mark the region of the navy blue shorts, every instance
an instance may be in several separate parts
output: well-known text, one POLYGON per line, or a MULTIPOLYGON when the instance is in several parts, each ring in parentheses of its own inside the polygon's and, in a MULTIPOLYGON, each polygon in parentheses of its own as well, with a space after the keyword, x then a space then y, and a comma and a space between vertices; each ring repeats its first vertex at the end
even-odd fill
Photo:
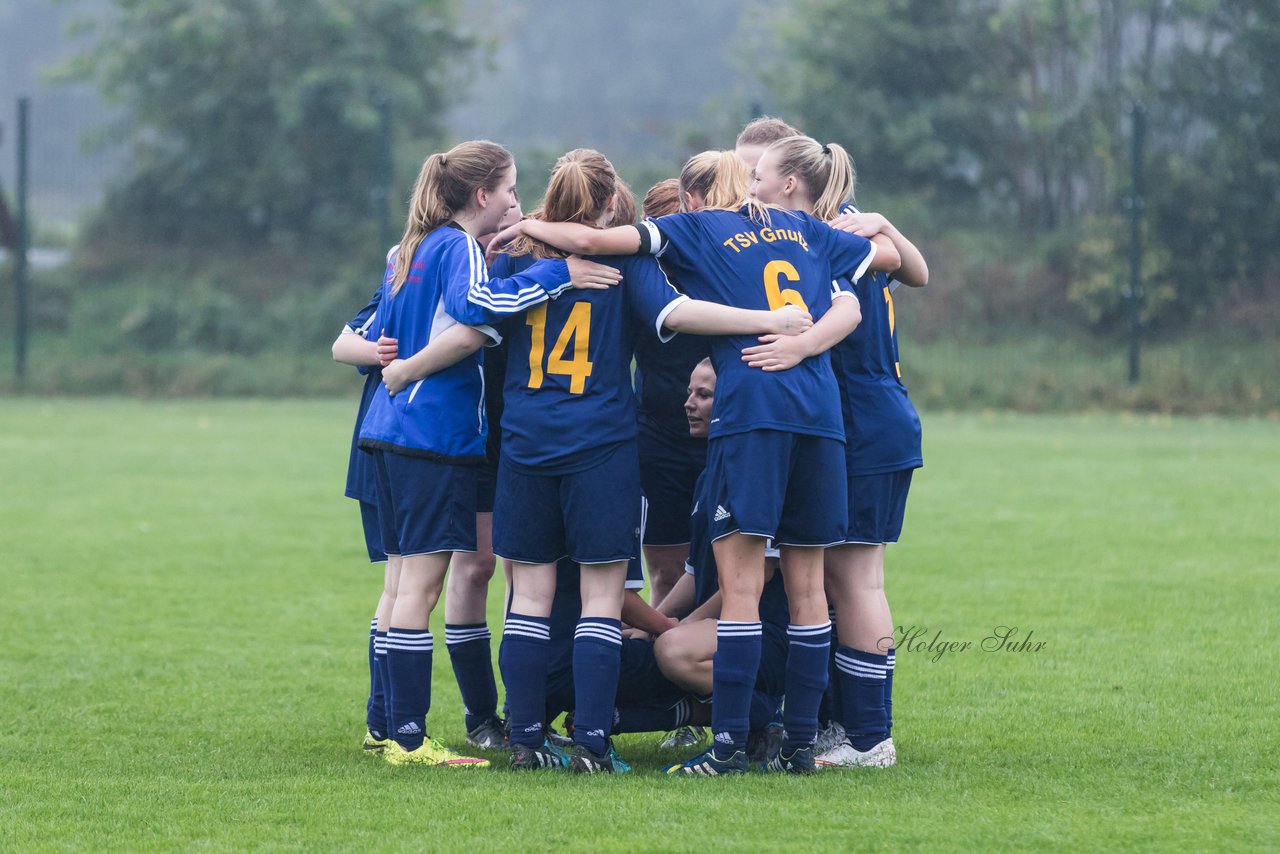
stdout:
MULTIPOLYGON (((652 641, 624 638, 621 654, 619 679, 615 705, 619 707, 667 707, 676 703, 688 693, 663 676, 657 664, 652 641)), ((548 671, 546 702, 547 721, 553 720, 561 713, 573 710, 576 700, 572 661, 573 641, 572 636, 551 641, 554 647, 548 671)), ((785 670, 785 651, 782 664, 785 670)))
POLYGON ((476 513, 492 513, 494 509, 497 473, 497 463, 486 462, 477 469, 477 490, 476 513))
POLYGON ((656 546, 687 544, 690 540, 690 514, 693 504, 693 492, 698 478, 706 464, 707 441, 688 436, 678 437, 641 425, 638 440, 642 489, 649 504, 648 516, 643 538, 644 544, 656 546))
POLYGON ((475 500, 476 496, 475 469, 386 451, 375 451, 380 509, 390 508, 390 512, 380 512, 379 517, 384 548, 387 554, 409 556, 455 551, 472 552, 476 550, 475 500))
POLYGON ((367 550, 371 563, 385 562, 387 558, 384 550, 378 509, 377 505, 370 502, 359 501, 362 525, 367 550))
POLYGON ((642 707, 656 706, 669 707, 688 694, 662 674, 654 656, 654 641, 629 638, 624 638, 616 703, 617 707, 642 707))
POLYGON ((897 542, 901 533, 913 470, 907 469, 901 471, 861 476, 849 476, 848 484, 849 522, 845 543, 878 545, 897 542))
POLYGON ((711 540, 736 532, 773 538, 778 546, 824 547, 845 541, 848 518, 845 452, 843 444, 835 439, 775 430, 756 430, 713 438, 709 443, 706 486, 709 502, 714 502, 711 540))
POLYGON ((638 559, 642 508, 638 458, 634 442, 622 442, 592 468, 568 474, 530 475, 505 462, 499 465, 497 494, 495 499, 493 533, 494 554, 518 562, 538 564, 554 563, 566 556, 582 565, 638 559))

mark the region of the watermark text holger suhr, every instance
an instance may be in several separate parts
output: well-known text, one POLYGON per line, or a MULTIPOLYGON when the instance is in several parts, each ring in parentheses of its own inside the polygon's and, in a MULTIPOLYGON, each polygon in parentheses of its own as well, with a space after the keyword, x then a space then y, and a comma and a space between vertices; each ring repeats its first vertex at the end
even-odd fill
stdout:
POLYGON ((997 626, 985 637, 979 641, 946 639, 942 631, 914 625, 909 627, 897 626, 893 637, 881 639, 880 645, 884 648, 895 647, 899 656, 905 653, 923 653, 933 662, 939 662, 946 654, 976 651, 991 653, 1032 653, 1044 651, 1048 641, 1034 640, 1034 630, 1021 631, 1017 626, 997 626))

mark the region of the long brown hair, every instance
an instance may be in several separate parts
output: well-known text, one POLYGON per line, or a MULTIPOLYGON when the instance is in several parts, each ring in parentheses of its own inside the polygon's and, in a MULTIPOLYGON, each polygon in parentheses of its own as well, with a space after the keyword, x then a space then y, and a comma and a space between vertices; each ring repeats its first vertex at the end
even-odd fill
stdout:
MULTIPOLYGON (((560 157, 553 168, 546 192, 540 204, 528 217, 548 222, 570 222, 595 226, 617 192, 618 180, 612 164, 598 151, 591 149, 575 149, 560 157)), ((569 254, 522 234, 512 244, 509 252, 513 255, 531 254, 536 258, 563 258, 569 254)))
POLYGON ((477 189, 495 190, 502 175, 514 164, 512 154, 500 145, 486 140, 463 142, 446 152, 432 154, 424 161, 414 186, 405 230, 395 259, 392 294, 396 294, 406 279, 416 250, 429 233, 451 221, 469 205, 477 189))
POLYGON ((645 218, 654 218, 677 212, 681 209, 679 179, 670 178, 661 181, 652 186, 646 194, 642 204, 642 210, 645 218))
POLYGON ((736 146, 767 146, 779 140, 795 136, 800 136, 801 132, 781 119, 768 116, 761 116, 748 123, 736 138, 736 146))

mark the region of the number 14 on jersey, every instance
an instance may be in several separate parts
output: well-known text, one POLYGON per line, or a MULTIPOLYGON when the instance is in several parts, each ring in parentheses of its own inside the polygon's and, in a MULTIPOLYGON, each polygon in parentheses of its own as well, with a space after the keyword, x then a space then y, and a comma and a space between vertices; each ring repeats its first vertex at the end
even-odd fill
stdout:
MULTIPOLYGON (((546 363, 545 372, 570 377, 570 393, 583 394, 587 378, 591 375, 593 365, 588 359, 590 336, 591 303, 581 302, 574 305, 552 348, 546 363), (565 359, 565 354, 572 340, 572 358, 565 359)), ((528 386, 533 389, 541 388, 544 381, 544 371, 543 362, 546 338, 547 305, 543 304, 526 312, 526 323, 531 329, 531 345, 529 355, 530 376, 528 386)))

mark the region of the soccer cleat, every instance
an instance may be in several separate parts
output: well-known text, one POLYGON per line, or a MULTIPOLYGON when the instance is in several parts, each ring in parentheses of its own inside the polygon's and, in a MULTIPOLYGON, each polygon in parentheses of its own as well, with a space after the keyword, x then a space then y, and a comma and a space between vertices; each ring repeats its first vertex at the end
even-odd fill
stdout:
POLYGON ((489 717, 467 733, 466 738, 467 743, 474 747, 481 749, 500 749, 507 746, 507 736, 504 722, 496 717, 489 717))
POLYGON ((713 747, 690 759, 664 768, 664 773, 671 775, 704 776, 728 776, 744 774, 748 768, 746 754, 742 751, 736 751, 726 759, 716 758, 713 747))
POLYGON ((545 740, 542 746, 534 748, 519 744, 512 745, 510 764, 512 770, 552 770, 564 768, 568 765, 569 759, 565 751, 545 740))
POLYGON ((563 735, 559 733, 552 727, 547 727, 547 734, 548 741, 555 746, 566 750, 574 743, 572 737, 567 735, 563 735))
POLYGON ((362 747, 363 751, 370 755, 382 755, 387 747, 392 743, 392 739, 384 737, 380 738, 374 735, 371 731, 367 730, 363 740, 362 747))
POLYGON ((385 760, 391 764, 401 766, 419 764, 440 767, 475 768, 487 768, 490 764, 487 759, 463 756, 445 747, 433 739, 428 737, 418 749, 407 751, 396 742, 392 741, 383 754, 385 760))
POLYGON ((747 746, 747 761, 750 766, 762 766, 777 756, 784 742, 785 736, 785 731, 781 723, 774 722, 767 725, 763 730, 749 732, 747 746))
POLYGON ((891 737, 887 738, 866 751, 857 751, 847 739, 828 751, 817 756, 815 760, 816 766, 820 769, 862 767, 887 767, 896 764, 896 748, 891 737))
POLYGON ((707 734, 706 728, 699 726, 692 726, 686 725, 669 732, 663 740, 658 745, 659 749, 682 748, 687 748, 699 745, 705 741, 707 734))
POLYGON ((583 745, 575 743, 569 750, 569 761, 568 768, 570 772, 587 774, 606 773, 626 773, 631 770, 629 764, 622 760, 610 740, 608 750, 603 755, 593 753, 583 745))
POLYGON ((845 741, 847 734, 842 724, 833 720, 820 729, 813 749, 816 756, 826 753, 845 741))
POLYGON ((761 770, 765 772, 799 774, 809 774, 815 771, 815 760, 812 746, 798 747, 790 755, 781 750, 768 761, 761 766, 761 770))

